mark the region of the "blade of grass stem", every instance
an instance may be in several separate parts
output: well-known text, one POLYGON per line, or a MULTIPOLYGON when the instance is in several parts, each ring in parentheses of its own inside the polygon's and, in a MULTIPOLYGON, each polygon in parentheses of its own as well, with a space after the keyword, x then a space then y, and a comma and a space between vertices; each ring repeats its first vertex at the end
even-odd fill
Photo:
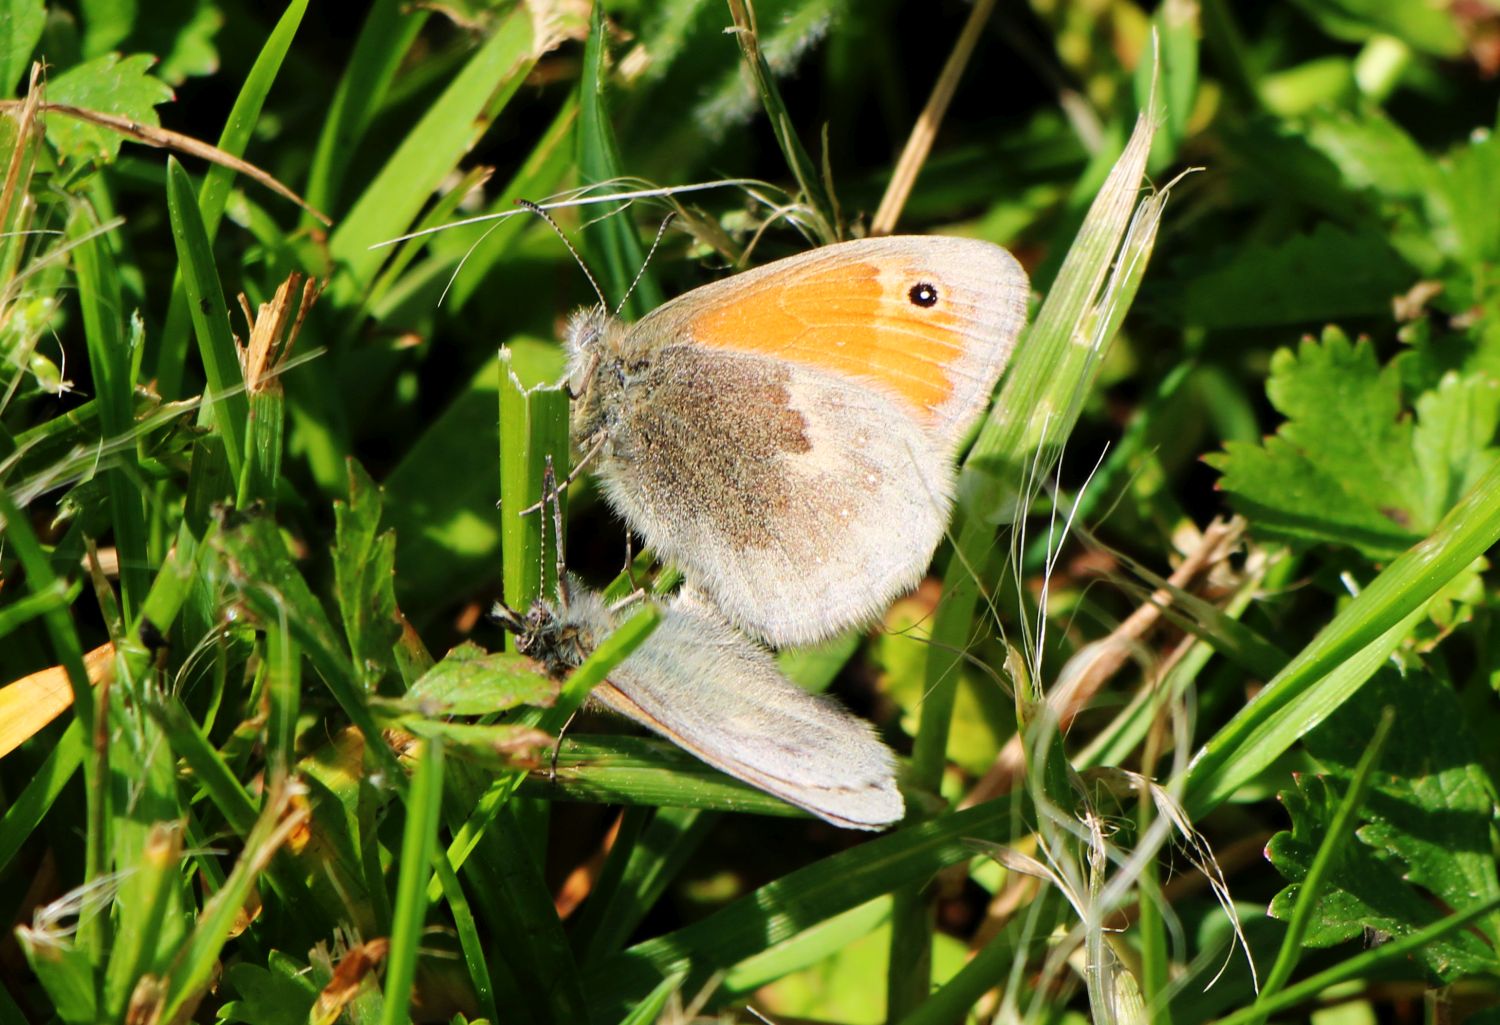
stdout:
MULTIPOLYGON (((574 94, 565 101, 550 126, 533 147, 521 167, 490 206, 490 211, 515 210, 515 199, 538 197, 554 192, 573 168, 576 148, 568 144, 573 140, 579 111, 578 97, 574 94)), ((468 256, 456 271, 447 299, 455 311, 462 311, 469 300, 479 293, 489 274, 504 258, 527 225, 526 219, 515 215, 487 230, 477 248, 464 251, 468 256)), ((444 242, 433 248, 441 253, 447 247, 444 242)), ((463 235, 456 232, 454 246, 463 235)))
POLYGON ((202 406, 222 438, 232 480, 240 480, 245 449, 248 401, 242 390, 238 351, 230 332, 227 309, 211 245, 189 177, 175 158, 169 158, 167 168, 167 205, 190 312, 208 382, 202 406))
POLYGON ((1353 980, 1372 976, 1375 969, 1389 962, 1403 960, 1409 955, 1491 913, 1500 908, 1500 897, 1494 897, 1466 910, 1454 913, 1416 932, 1388 941, 1373 949, 1366 950, 1279 992, 1262 1004, 1258 1002, 1218 1019, 1217 1025, 1248 1025, 1312 999, 1332 988, 1353 980))
POLYGON ((4 870, 35 831, 63 789, 84 762, 87 749, 81 719, 76 717, 64 731, 19 795, 6 809, 0 821, 0 873, 4 870))
POLYGON ((438 830, 442 815, 443 767, 443 747, 441 739, 433 737, 423 741, 407 796, 394 914, 387 965, 381 1025, 404 1025, 410 1021, 410 1007, 419 946, 424 929, 428 899, 425 886, 435 856, 441 856, 438 852, 438 830))
POLYGON ((1485 474, 1427 537, 1390 564, 1321 631, 1258 695, 1203 746, 1188 769, 1184 803, 1194 820, 1223 801, 1352 696, 1408 635, 1433 595, 1500 540, 1500 469, 1498 465, 1485 474))
POLYGON ((955 1025, 962 1022, 986 992, 999 987, 1003 989, 1009 975, 1018 963, 1026 964, 1043 951, 1054 936, 1054 930, 1066 924, 1067 907, 1054 888, 1043 892, 1031 909, 1014 917, 1003 930, 972 955, 960 970, 904 1018, 899 1020, 899 1025, 955 1025))
MULTIPOLYGON (((79 742, 88 749, 84 757, 85 793, 85 814, 90 826, 85 842, 85 884, 99 879, 106 870, 107 858, 104 836, 94 827, 103 806, 104 781, 101 760, 93 745, 99 717, 83 660, 82 649, 72 617, 63 608, 51 608, 42 616, 55 654, 66 671, 72 691, 76 721, 80 728, 79 742)), ((51 566, 27 520, 4 488, 0 488, 0 529, 25 574, 26 583, 33 593, 43 593, 57 586, 51 566)), ((79 945, 88 950, 96 931, 80 929, 79 945)), ((96 951, 93 964, 102 964, 102 951, 96 951)))
MULTIPOLYGON (((544 386, 527 388, 515 374, 509 350, 502 350, 499 392, 501 550, 504 600, 512 609, 525 610, 539 597, 556 595, 558 550, 565 540, 554 537, 552 552, 544 551, 543 535, 550 530, 554 514, 550 500, 543 500, 544 473, 549 460, 560 487, 568 472, 569 446, 568 394, 561 389, 544 386)), ((557 497, 563 503, 562 520, 566 524, 566 494, 557 497)), ((507 638, 507 649, 514 650, 514 638, 507 638)))
MULTIPOLYGON (((97 226, 90 214, 75 218, 70 234, 90 236, 73 250, 79 301, 96 401, 99 405, 100 425, 106 437, 127 437, 133 425, 134 386, 131 356, 120 317, 123 305, 118 271, 107 241, 94 233, 97 226)), ((126 618, 132 616, 147 587, 148 569, 146 527, 134 447, 125 447, 113 454, 117 465, 106 473, 115 543, 119 556, 120 599, 126 618)))
POLYGON ((645 808, 627 808, 626 817, 650 814, 650 819, 639 833, 622 828, 601 877, 596 883, 573 934, 586 965, 618 952, 685 866, 718 821, 720 816, 694 808, 660 807, 652 814, 645 808), (612 869, 618 873, 617 880, 606 877, 612 869))
POLYGON ((870 235, 886 235, 893 231, 932 145, 960 80, 994 8, 994 0, 976 0, 917 121, 893 170, 885 192, 870 224, 870 235))
POLYGON ((387 249, 372 250, 370 246, 405 232, 427 200, 513 96, 536 61, 543 42, 535 36, 532 9, 518 4, 503 16, 491 34, 432 104, 424 117, 404 135, 398 147, 346 215, 329 240, 329 258, 346 272, 335 277, 329 286, 331 304, 339 308, 353 304, 389 254, 387 249))
POLYGON ((1375 733, 1350 778, 1348 790, 1341 801, 1305 877, 1299 884, 1296 901, 1277 957, 1256 999, 1256 1005, 1268 1004, 1289 980, 1304 950, 1303 941, 1312 925, 1317 903, 1323 895, 1325 882, 1353 840, 1354 829, 1374 772, 1394 724, 1394 709, 1386 707, 1375 733))
POLYGON ((444 857, 434 857, 433 862, 437 876, 442 886, 443 895, 453 915, 454 928, 459 940, 461 952, 473 987, 481 1016, 491 1022, 501 1022, 493 984, 485 957, 484 944, 466 894, 452 868, 444 857))
POLYGON ((665 978, 642 1000, 635 1005, 620 1021, 620 1025, 648 1025, 663 1020, 663 1010, 672 996, 679 991, 686 976, 686 972, 677 972, 665 978))
POLYGON ((265 808, 245 837, 244 850, 224 884, 209 900, 198 917, 192 931, 163 981, 165 991, 160 1021, 186 1020, 208 987, 218 965, 220 953, 245 905, 255 881, 290 834, 306 822, 306 812, 292 805, 287 782, 275 784, 268 797, 265 808))
POLYGON ((833 243, 843 237, 836 204, 826 188, 816 165, 806 152, 796 134, 791 117, 760 46, 757 27, 751 0, 728 0, 735 34, 751 78, 755 84, 775 137, 790 170, 797 181, 801 197, 816 216, 813 226, 815 237, 823 244, 833 243))
MULTIPOLYGON (((307 0, 292 0, 263 45, 237 96, 217 143, 217 148, 231 156, 243 157, 259 120, 265 101, 284 61, 307 8, 307 0)), ((188 298, 180 271, 174 279, 172 293, 157 355, 156 372, 159 393, 169 399, 179 397, 184 382, 189 323, 188 298)), ((211 244, 216 235, 236 172, 227 166, 216 163, 209 166, 198 192, 197 203, 207 237, 211 244)))
POLYGON ((384 99, 401 64, 431 13, 428 9, 415 8, 401 0, 376 0, 369 10, 333 96, 318 139, 308 177, 306 199, 314 208, 332 212, 350 161, 384 99))
MULTIPOLYGON (((602 5, 593 6, 579 87, 579 109, 576 156, 579 173, 585 183, 594 184, 616 180, 621 174, 621 162, 615 135, 604 100, 605 80, 605 35, 602 5)), ((633 223, 623 209, 615 215, 597 219, 582 232, 589 251, 593 255, 607 295, 636 318, 660 304, 663 298, 652 277, 644 271, 645 253, 633 223), (626 295, 639 271, 641 278, 633 294, 626 295)))

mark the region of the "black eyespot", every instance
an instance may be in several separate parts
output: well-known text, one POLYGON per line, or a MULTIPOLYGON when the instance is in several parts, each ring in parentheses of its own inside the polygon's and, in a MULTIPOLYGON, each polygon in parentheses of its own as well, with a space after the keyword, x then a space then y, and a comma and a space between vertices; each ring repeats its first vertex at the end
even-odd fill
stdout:
POLYGON ((911 287, 908 293, 909 300, 915 305, 924 308, 930 308, 938 302, 938 291, 932 284, 925 282, 919 282, 911 287))

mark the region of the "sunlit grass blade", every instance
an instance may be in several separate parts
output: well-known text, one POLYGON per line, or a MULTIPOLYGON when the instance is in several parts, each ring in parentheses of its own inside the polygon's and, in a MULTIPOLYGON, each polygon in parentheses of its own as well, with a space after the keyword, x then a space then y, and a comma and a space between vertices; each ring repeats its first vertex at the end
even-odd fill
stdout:
POLYGON ((199 350, 208 379, 203 414, 224 440, 224 449, 233 480, 239 480, 244 458, 248 401, 242 390, 238 351, 229 329, 227 308, 212 248, 190 180, 180 164, 169 158, 167 169, 167 202, 179 263, 199 350))
MULTIPOLYGON (((133 364, 122 318, 121 286, 116 263, 105 239, 98 236, 92 214, 81 214, 74 219, 72 234, 89 237, 73 253, 86 342, 102 428, 111 437, 126 437, 133 425, 134 391, 133 364)), ((120 572, 120 598, 126 617, 132 616, 148 585, 148 570, 146 526, 136 455, 130 448, 116 453, 117 466, 108 473, 110 503, 120 572)))
POLYGON ((407 131, 400 144, 348 212, 329 240, 330 258, 345 271, 331 283, 331 299, 336 306, 348 306, 370 282, 390 251, 370 247, 404 232, 444 178, 477 140, 481 128, 496 117, 520 86, 539 54, 550 42, 536 35, 537 25, 529 8, 518 5, 502 16, 490 35, 433 103, 425 117, 407 131))
POLYGON ((430 15, 428 10, 408 6, 400 0, 379 0, 370 7, 332 99, 315 147, 306 192, 307 201, 317 209, 333 211, 350 162, 376 111, 384 100, 401 63, 430 15))
MULTIPOLYGON (((550 534, 554 513, 550 497, 543 493, 544 472, 549 464, 559 485, 567 478, 569 465, 568 396, 564 390, 548 385, 524 385, 513 371, 508 349, 501 352, 501 374, 499 395, 501 541, 504 601, 516 610, 525 610, 536 598, 555 595, 558 548, 564 540, 553 537, 550 551, 543 544, 544 534, 550 534)), ((566 522, 564 493, 556 499, 564 504, 561 519, 566 522)))
POLYGON ((382 1025, 402 1025, 410 1021, 410 1003, 420 942, 423 934, 428 901, 424 887, 434 856, 440 856, 437 835, 442 816, 443 766, 443 746, 441 740, 432 738, 421 744, 406 801, 403 837, 400 851, 396 898, 385 983, 382 1025))
POLYGON ((800 817, 807 814, 775 797, 727 776, 668 743, 644 738, 603 736, 564 741, 558 756, 556 781, 533 779, 526 784, 528 794, 597 803, 654 806, 665 809, 692 809, 800 817))
POLYGON ((685 990, 692 992, 703 985, 714 966, 731 967, 816 923, 859 906, 902 885, 928 880, 936 870, 972 856, 966 837, 1003 842, 1011 837, 1012 811, 1004 801, 947 815, 876 839, 793 872, 741 898, 702 921, 635 946, 590 968, 584 975, 595 1017, 608 1018, 613 1010, 644 997, 661 979, 686 970, 685 990))
POLYGON ((1408 636, 1434 594, 1500 540, 1500 467, 1494 467, 1451 509, 1431 535, 1386 567, 1239 713, 1205 744, 1190 766, 1186 782, 1185 803, 1195 817, 1220 804, 1353 695, 1408 636))
POLYGON ((443 896, 454 918, 454 928, 458 937, 462 954, 481 1014, 490 1021, 497 1022, 501 1020, 496 1000, 495 988, 486 959, 484 939, 462 886, 446 859, 438 855, 434 844, 433 864, 442 887, 443 896))
MULTIPOLYGON (((250 142, 270 90, 276 79, 307 8, 307 0, 292 0, 263 45, 236 99, 217 143, 218 149, 232 156, 243 156, 250 142)), ((179 276, 174 282, 167 318, 157 352, 156 373, 161 394, 173 399, 180 393, 185 376, 189 319, 184 280, 179 276)), ((206 172, 196 199, 206 236, 210 243, 215 238, 235 175, 233 170, 221 164, 212 164, 206 172)))
MULTIPOLYGON (((577 160, 579 172, 585 182, 591 184, 613 181, 622 175, 620 156, 604 98, 605 84, 605 40, 603 7, 595 5, 584 55, 583 73, 579 85, 579 115, 577 125, 577 160)), ((645 269, 645 253, 630 218, 622 213, 597 220, 586 228, 583 235, 596 265, 609 301, 616 304, 625 303, 625 308, 637 317, 661 303, 662 296, 651 275, 645 269), (626 294, 639 272, 640 280, 627 302, 626 294)))

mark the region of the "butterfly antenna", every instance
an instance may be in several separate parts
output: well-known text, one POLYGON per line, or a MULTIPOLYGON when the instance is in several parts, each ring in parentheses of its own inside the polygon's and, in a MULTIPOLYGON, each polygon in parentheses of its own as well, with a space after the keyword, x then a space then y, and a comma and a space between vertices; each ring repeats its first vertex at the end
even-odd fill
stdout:
POLYGON ((596 279, 569 238, 548 212, 536 203, 523 199, 517 199, 516 204, 532 212, 542 218, 556 233, 575 260, 598 297, 601 309, 608 309, 609 305, 596 279))
POLYGON ((676 216, 676 211, 668 213, 661 223, 652 244, 635 277, 613 313, 618 316, 644 275, 667 229, 676 216))

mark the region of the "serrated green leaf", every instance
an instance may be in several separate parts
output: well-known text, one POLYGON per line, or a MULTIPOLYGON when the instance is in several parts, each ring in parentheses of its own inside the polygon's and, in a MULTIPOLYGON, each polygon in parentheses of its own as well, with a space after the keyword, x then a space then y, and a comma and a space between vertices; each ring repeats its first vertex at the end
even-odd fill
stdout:
POLYGON ((1400 554, 1433 526, 1443 509, 1426 500, 1413 443, 1413 424, 1402 414, 1399 377, 1395 367, 1379 368, 1367 340, 1351 345, 1342 332, 1330 327, 1319 343, 1307 338, 1295 351, 1284 349, 1275 354, 1267 390, 1271 403, 1289 419, 1264 445, 1228 442, 1225 453, 1207 459, 1224 473, 1221 484, 1260 532, 1292 540, 1349 544, 1374 559, 1400 554))
POLYGON ((1306 117, 1303 139, 1315 149, 1327 156, 1348 186, 1357 189, 1368 189, 1389 200, 1402 199, 1418 195, 1429 186, 1433 172, 1432 162, 1408 133, 1377 109, 1370 109, 1358 112, 1323 110, 1306 117))
POLYGON ((550 706, 558 693, 559 683, 538 671, 536 664, 525 657, 503 652, 490 653, 467 641, 452 650, 416 683, 402 701, 402 705, 429 715, 477 715, 490 714, 521 705, 550 706))
MULTIPOLYGON (((1467 907, 1500 894, 1500 880, 1490 846, 1489 825, 1495 811, 1494 787, 1480 759, 1477 743, 1467 728, 1464 709, 1451 689, 1425 673, 1413 672, 1402 679, 1388 670, 1371 679, 1359 702, 1351 702, 1306 738, 1308 750, 1346 777, 1385 705, 1397 709, 1399 725, 1375 775, 1366 809, 1367 824, 1358 831, 1359 839, 1375 850, 1400 861, 1403 879, 1430 892, 1450 907, 1467 907)), ((1493 941, 1500 936, 1500 923, 1490 920, 1487 930, 1493 941)))
POLYGON ((335 503, 336 539, 333 555, 336 594, 349 644, 357 667, 367 687, 373 687, 393 664, 393 648, 402 633, 393 587, 396 539, 393 530, 377 536, 382 506, 381 491, 356 460, 349 459, 349 501, 335 503))
MULTIPOLYGON (((120 116, 144 125, 160 125, 155 106, 173 99, 172 90, 163 82, 147 73, 156 62, 149 54, 136 54, 123 58, 110 52, 67 71, 50 80, 47 99, 52 103, 67 104, 120 116)), ((113 161, 123 139, 117 132, 65 116, 52 116, 47 119, 47 135, 56 148, 60 161, 81 160, 113 161)))
POLYGON ((240 998, 224 1004, 218 1010, 219 1023, 243 1022, 247 1025, 305 1025, 318 993, 318 988, 304 973, 288 974, 267 969, 248 962, 242 962, 230 966, 225 973, 226 982, 240 998))
MULTIPOLYGON (((1303 943, 1313 947, 1328 947, 1362 936, 1367 929, 1400 936, 1442 919, 1443 911, 1401 878, 1399 867, 1379 857, 1365 844, 1349 844, 1328 878, 1326 891, 1318 901, 1303 943)), ((1293 884, 1277 894, 1268 910, 1273 917, 1288 918, 1297 898, 1296 884, 1304 878, 1320 840, 1336 810, 1339 798, 1326 777, 1299 776, 1296 789, 1279 795, 1292 820, 1293 830, 1276 834, 1267 845, 1267 858, 1293 884)), ((1495 969, 1494 955, 1478 937, 1467 933, 1428 946, 1419 954, 1425 966, 1441 978, 1495 969)))
POLYGON ((148 9, 151 15, 140 25, 132 41, 141 48, 161 55, 161 63, 157 71, 158 76, 170 84, 177 85, 189 77, 208 75, 218 70, 220 62, 219 52, 213 40, 226 21, 221 5, 210 0, 152 0, 148 9))
POLYGON ((1500 137, 1483 131, 1470 143, 1458 147, 1441 162, 1437 185, 1428 195, 1427 211, 1439 245, 1460 264, 1465 274, 1476 276, 1474 300, 1485 294, 1485 267, 1500 258, 1500 218, 1494 217, 1494 210, 1500 207, 1500 137))
POLYGON ((1494 464, 1497 453, 1494 443, 1500 426, 1500 382, 1486 374, 1459 375, 1450 371, 1435 389, 1419 397, 1416 403, 1417 422, 1413 434, 1414 453, 1422 482, 1423 518, 1434 523, 1494 464))

